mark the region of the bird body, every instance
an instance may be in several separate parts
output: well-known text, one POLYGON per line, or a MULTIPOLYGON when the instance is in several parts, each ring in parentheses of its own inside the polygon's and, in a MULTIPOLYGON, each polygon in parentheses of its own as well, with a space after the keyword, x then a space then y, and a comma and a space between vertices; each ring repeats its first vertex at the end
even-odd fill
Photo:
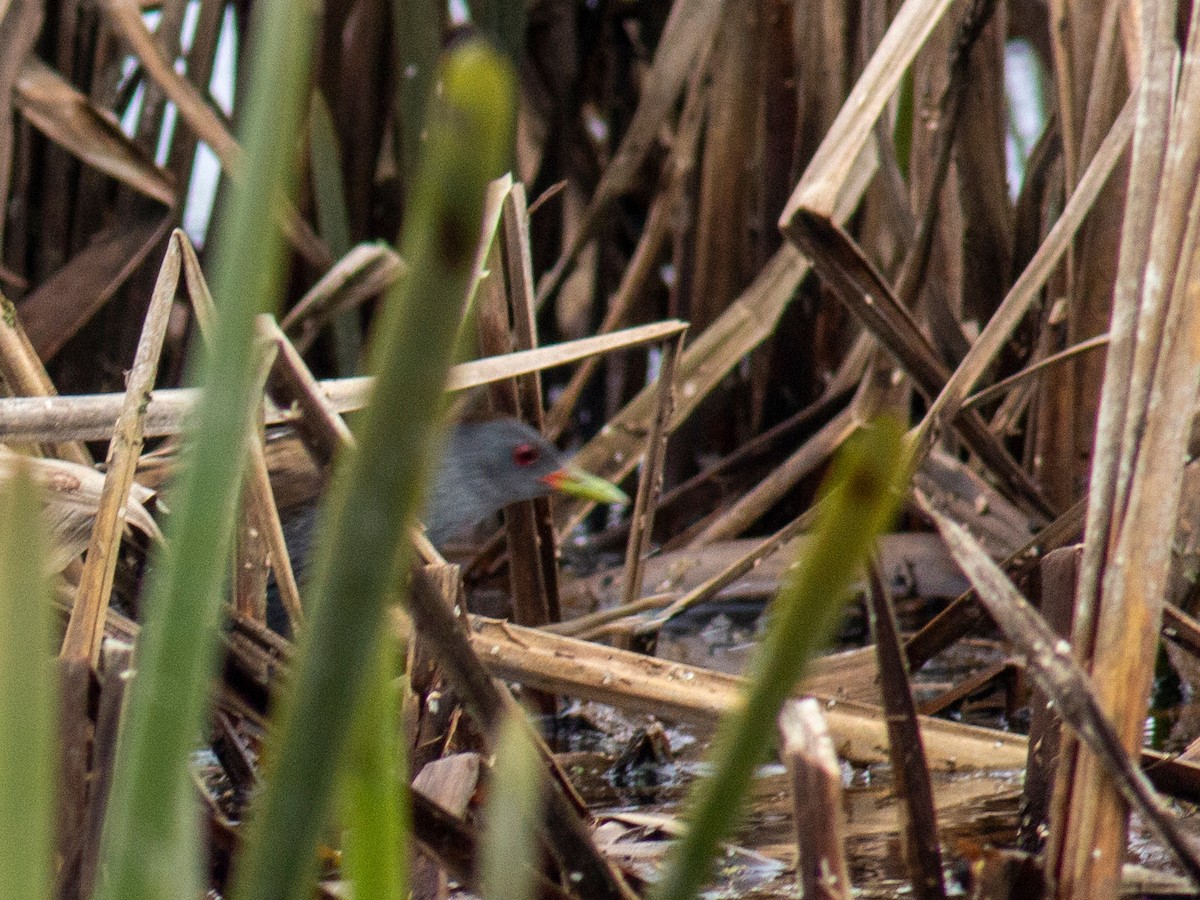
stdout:
MULTIPOLYGON (((529 500, 560 491, 600 502, 625 503, 629 499, 617 487, 604 480, 572 467, 562 452, 536 430, 513 418, 456 425, 450 432, 443 455, 439 458, 424 517, 430 542, 439 547, 509 504, 529 500)), ((292 565, 298 579, 302 576, 316 529, 317 505, 306 504, 283 521, 284 533, 292 565)))

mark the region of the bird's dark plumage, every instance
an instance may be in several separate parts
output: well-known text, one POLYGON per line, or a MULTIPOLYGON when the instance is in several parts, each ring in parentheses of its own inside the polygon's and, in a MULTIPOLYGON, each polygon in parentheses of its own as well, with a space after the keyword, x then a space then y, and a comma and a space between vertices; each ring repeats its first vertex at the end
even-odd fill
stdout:
MULTIPOLYGON (((507 505, 548 495, 557 490, 572 490, 572 479, 592 477, 570 470, 564 455, 540 433, 516 419, 500 419, 486 422, 459 424, 451 430, 427 499, 425 520, 428 537, 438 547, 507 505)), ((317 506, 309 503, 285 518, 282 526, 296 578, 301 581, 315 532, 317 506)), ((624 495, 607 483, 592 479, 612 492, 611 496, 592 498, 618 502, 624 495)))

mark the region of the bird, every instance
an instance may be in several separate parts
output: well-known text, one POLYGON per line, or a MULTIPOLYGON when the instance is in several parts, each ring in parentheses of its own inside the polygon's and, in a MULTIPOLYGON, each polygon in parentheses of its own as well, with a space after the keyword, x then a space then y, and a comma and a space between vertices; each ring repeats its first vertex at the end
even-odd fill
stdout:
MULTIPOLYGON (((561 493, 607 504, 626 504, 630 498, 616 485, 573 466, 558 448, 532 427, 512 417, 457 424, 451 429, 430 490, 424 518, 427 535, 435 547, 441 547, 509 504, 561 493)), ((316 530, 317 504, 308 502, 284 518, 283 531, 292 566, 298 580, 302 580, 316 530)))

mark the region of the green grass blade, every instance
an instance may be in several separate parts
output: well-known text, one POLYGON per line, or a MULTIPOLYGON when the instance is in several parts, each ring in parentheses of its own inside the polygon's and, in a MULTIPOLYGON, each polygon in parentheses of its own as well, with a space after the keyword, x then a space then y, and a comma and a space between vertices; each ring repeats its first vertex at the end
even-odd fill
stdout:
POLYGON ((200 367, 201 398, 186 434, 182 471, 172 502, 175 513, 166 526, 170 550, 158 558, 146 594, 146 616, 136 655, 137 670, 122 730, 101 854, 98 900, 139 900, 200 896, 201 874, 194 789, 188 777, 188 756, 201 736, 216 656, 217 636, 235 504, 241 477, 241 458, 255 408, 254 315, 277 302, 283 246, 271 211, 292 173, 314 24, 312 4, 268 0, 257 8, 256 52, 242 131, 246 165, 243 185, 230 191, 231 207, 216 243, 214 295, 221 306, 217 331, 200 367))
MULTIPOLYGON (((324 238, 334 257, 339 259, 351 250, 352 243, 351 229, 345 193, 342 155, 331 113, 323 94, 318 90, 313 90, 309 107, 309 140, 314 200, 319 234, 324 238)), ((344 377, 356 374, 361 347, 359 316, 357 309, 338 315, 332 323, 334 349, 338 374, 344 377)))
POLYGON ((342 154, 331 112, 323 94, 315 89, 310 96, 308 126, 314 200, 319 233, 326 242, 335 257, 340 258, 351 249, 352 242, 348 211, 344 188, 342 154))
POLYGON ((541 816, 540 785, 541 760, 529 736, 527 723, 510 716, 502 726, 496 750, 496 758, 491 777, 481 853, 482 897, 486 900, 532 900, 535 894, 533 877, 540 858, 536 829, 541 816))
POLYGON ((0 897, 47 898, 51 897, 53 856, 52 831, 55 814, 56 700, 52 650, 53 640, 49 585, 43 568, 46 557, 46 540, 34 484, 27 472, 20 469, 15 477, 0 481, 0 629, 0 897))
POLYGON ((397 163, 405 190, 412 191, 425 141, 424 135, 427 103, 432 93, 441 41, 442 15, 445 5, 437 0, 391 0, 397 60, 397 70, 400 74, 394 109, 396 124, 397 163))
POLYGON ((743 704, 722 720, 710 756, 713 770, 693 789, 688 805, 689 830, 667 859, 663 876, 651 895, 658 900, 691 900, 710 876, 718 844, 730 834, 756 767, 765 760, 775 741, 777 714, 799 680, 808 661, 829 641, 838 623, 850 583, 879 534, 890 525, 910 473, 901 423, 886 417, 853 436, 836 459, 812 537, 775 600, 766 637, 758 652, 743 704))
POLYGON ((271 750, 273 767, 253 820, 250 840, 233 896, 242 900, 286 900, 309 896, 314 846, 328 815, 335 774, 342 759, 358 699, 374 657, 386 605, 407 556, 405 529, 415 516, 432 446, 444 380, 463 307, 479 232, 485 187, 504 159, 514 108, 514 75, 503 58, 476 41, 448 53, 440 68, 440 93, 431 104, 426 151, 408 211, 401 247, 410 272, 386 300, 373 342, 369 368, 377 377, 371 401, 357 421, 357 451, 338 469, 321 532, 332 539, 318 548, 310 597, 313 608, 309 629, 301 639, 291 695, 284 699, 271 750))
POLYGON ((399 740, 399 698, 394 688, 397 657, 395 639, 385 634, 375 671, 368 674, 364 687, 362 707, 357 715, 347 761, 343 793, 346 824, 345 869, 357 900, 402 900, 407 894, 409 832, 407 767, 403 742, 399 740))

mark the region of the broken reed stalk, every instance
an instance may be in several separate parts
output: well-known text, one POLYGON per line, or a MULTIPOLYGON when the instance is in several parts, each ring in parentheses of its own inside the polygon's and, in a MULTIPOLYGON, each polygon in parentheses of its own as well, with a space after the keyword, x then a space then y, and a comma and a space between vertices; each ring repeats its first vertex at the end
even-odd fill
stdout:
MULTIPOLYGON (((11 301, 0 293, 0 376, 14 396, 43 397, 57 396, 57 392, 41 360, 34 349, 11 301)), ((47 442, 44 449, 48 455, 89 466, 94 462, 83 442, 68 441, 64 442, 47 442)))
MULTIPOLYGON (((829 285, 836 295, 892 355, 917 388, 927 396, 939 396, 953 375, 918 326, 911 312, 898 302, 891 287, 857 242, 833 220, 801 207, 788 222, 788 237, 806 251, 818 273, 829 285)), ((1052 517, 1053 511, 1029 473, 1019 465, 977 411, 967 409, 952 422, 964 442, 994 474, 1015 501, 1038 514, 1052 517)))
MULTIPOLYGON (((908 640, 904 646, 910 670, 917 670, 944 649, 966 634, 971 627, 987 615, 986 609, 979 603, 977 591, 972 587, 959 596, 908 640)), ((1087 504, 1086 499, 1081 499, 1032 538, 1003 562, 1002 566, 1017 583, 1037 565, 1042 555, 1059 548, 1077 538, 1082 527, 1087 504)))
POLYGON ((819 900, 851 900, 852 889, 846 857, 846 818, 843 806, 841 769, 829 731, 816 700, 808 699, 786 702, 778 718, 782 758, 787 767, 797 836, 797 873, 804 898, 819 900))
POLYGON ((835 463, 813 535, 776 600, 766 638, 761 645, 744 701, 735 713, 723 719, 711 750, 712 772, 698 783, 689 797, 687 835, 671 850, 652 895, 657 900, 690 900, 708 879, 718 843, 731 832, 756 765, 765 759, 774 740, 776 717, 813 655, 830 638, 843 606, 830 598, 844 599, 850 581, 877 536, 890 523, 909 477, 901 423, 883 416, 848 442, 835 463))
MULTIPOLYGON (((1023 784, 1018 836, 1018 849, 1031 853, 1038 853, 1045 844, 1051 797, 1061 744, 1061 726, 1052 700, 1036 688, 1030 697, 1029 755, 1023 784)), ((1078 545, 1051 551, 1040 562, 1038 584, 1038 608, 1056 634, 1066 640, 1070 635, 1082 547, 1078 545)))
MULTIPOLYGON (((745 678, 657 658, 488 618, 471 615, 467 634, 476 656, 494 679, 503 679, 545 691, 710 728, 735 707, 745 688, 745 678)), ((1027 757, 1027 740, 1021 735, 921 715, 919 721, 931 770, 950 772, 978 769, 1021 769, 1027 757)), ((843 757, 862 766, 886 762, 887 734, 881 707, 810 690, 826 709, 825 715, 843 757)), ((239 618, 228 636, 229 660, 239 675, 265 692, 287 677, 291 646, 260 626, 239 618)), ((1160 791, 1188 801, 1200 801, 1200 765, 1164 753, 1143 750, 1140 762, 1160 791)), ((128 637, 137 627, 115 613, 110 615, 110 628, 128 637)), ((430 587, 446 602, 457 602, 453 584, 430 587)), ((408 641, 413 626, 407 621, 395 625, 399 637, 408 641)), ((816 661, 813 675, 827 681, 823 663, 816 661)))
POLYGON ((330 321, 369 299, 384 293, 407 272, 407 267, 390 245, 383 241, 358 244, 347 252, 282 316, 280 325, 302 352, 308 347, 330 321))
POLYGON ((117 563, 120 539, 126 525, 124 513, 144 441, 143 428, 146 400, 155 384, 160 356, 180 274, 180 254, 176 239, 169 242, 153 292, 131 370, 121 414, 115 425, 106 460, 106 476, 91 534, 78 590, 76 605, 69 620, 61 651, 64 658, 85 661, 94 668, 99 661, 101 641, 117 563))
POLYGON ((961 404, 964 409, 981 406, 1009 393, 1015 388, 1034 376, 1044 374, 1046 370, 1072 360, 1078 356, 1096 349, 1109 347, 1110 335, 1106 333, 1081 341, 1063 350, 1031 363, 1024 368, 968 396, 961 404))
MULTIPOLYGON (((534 350, 538 342, 535 303, 535 287, 525 186, 516 181, 503 197, 500 230, 496 240, 502 240, 505 280, 508 287, 507 296, 512 318, 515 349, 534 350)), ((558 568, 559 544, 554 525, 550 502, 547 498, 538 498, 528 505, 526 514, 527 526, 534 539, 530 543, 530 570, 536 569, 539 578, 543 623, 562 621, 558 568)), ((544 434, 543 385, 540 370, 515 378, 516 396, 520 417, 544 434)), ((518 542, 510 536, 508 547, 515 548, 518 542)))
MULTIPOLYGON (((0 441, 51 441, 66 435, 73 440, 109 440, 125 394, 119 393, 66 396, 0 398, 0 441)), ((593 355, 659 342, 684 330, 687 325, 677 320, 665 320, 613 333, 456 365, 450 370, 445 387, 447 391, 459 391, 485 385, 493 381, 578 361, 593 355)), ((145 437, 177 435, 199 399, 199 391, 189 388, 173 388, 152 392, 146 411, 145 437)), ((317 381, 324 407, 342 413, 362 409, 375 383, 370 376, 317 381)), ((290 404, 282 402, 277 409, 268 409, 267 425, 292 424, 304 435, 307 417, 312 413, 303 405, 299 417, 288 411, 290 404)), ((185 254, 185 276, 189 271, 185 254)))
POLYGON ((901 804, 901 842, 914 896, 921 900, 939 900, 946 897, 932 786, 907 667, 901 646, 899 629, 891 596, 887 591, 875 560, 867 562, 868 614, 878 662, 881 699, 886 713, 889 752, 895 789, 901 804))
POLYGON ((684 332, 666 343, 661 356, 657 381, 658 389, 658 402, 647 439, 647 446, 636 498, 625 557, 622 605, 630 605, 640 597, 644 571, 644 562, 651 540, 655 515, 662 490, 664 465, 674 402, 677 361, 683 349, 684 332))
POLYGON ((723 571, 670 603, 658 613, 638 626, 637 634, 646 635, 655 633, 670 620, 690 608, 707 600, 754 568, 759 562, 772 554, 803 532, 811 528, 816 520, 820 501, 817 505, 810 508, 778 531, 764 539, 723 571))
POLYGON ((279 347, 277 365, 268 382, 268 390, 278 406, 284 410, 294 406, 301 412, 295 427, 314 459, 323 465, 331 462, 340 450, 354 446, 353 436, 339 409, 322 390, 295 346, 274 320, 267 322, 267 330, 279 347))
POLYGON ((826 463, 830 456, 860 426, 866 417, 860 414, 861 403, 853 402, 834 416, 796 450, 706 527, 693 541, 697 546, 738 537, 764 515, 803 478, 809 475, 826 463))
POLYGON ((757 484, 711 522, 692 541, 693 545, 700 545, 738 536, 764 515, 802 479, 827 462, 846 439, 888 403, 887 395, 895 390, 888 366, 868 364, 850 403, 827 422, 757 484))
MULTIPOLYGON (((536 336, 529 324, 531 298, 518 293, 530 288, 521 259, 527 254, 511 223, 515 210, 506 203, 514 189, 511 176, 507 175, 490 183, 484 219, 495 222, 495 229, 487 228, 486 258, 481 267, 483 275, 474 293, 473 313, 479 350, 484 356, 495 357, 513 352, 518 341, 522 350, 532 349, 536 336)), ((504 510, 505 533, 511 546, 509 574, 514 620, 523 625, 536 626, 560 620, 556 567, 547 565, 540 544, 545 535, 540 534, 536 505, 533 501, 511 505, 504 510)), ((488 388, 493 412, 525 420, 540 431, 542 417, 540 378, 535 372, 522 377, 493 382, 488 388)), ((544 696, 536 699, 542 712, 553 712, 553 698, 544 696)), ((552 544, 549 550, 553 555, 557 548, 552 544)))
MULTIPOLYGON (((835 375, 820 397, 787 419, 761 433, 709 466, 703 468, 689 479, 665 492, 660 500, 656 514, 661 515, 670 509, 685 505, 697 495, 713 489, 722 474, 736 471, 741 465, 754 463, 782 442, 814 421, 822 421, 843 407, 851 392, 843 387, 846 380, 835 375)), ((678 549, 683 544, 691 541, 688 532, 670 538, 662 547, 663 551, 678 549)), ((613 527, 603 536, 606 541, 611 534, 612 541, 627 538, 628 524, 613 527)), ((862 374, 859 370, 851 380, 856 384, 862 374)))

